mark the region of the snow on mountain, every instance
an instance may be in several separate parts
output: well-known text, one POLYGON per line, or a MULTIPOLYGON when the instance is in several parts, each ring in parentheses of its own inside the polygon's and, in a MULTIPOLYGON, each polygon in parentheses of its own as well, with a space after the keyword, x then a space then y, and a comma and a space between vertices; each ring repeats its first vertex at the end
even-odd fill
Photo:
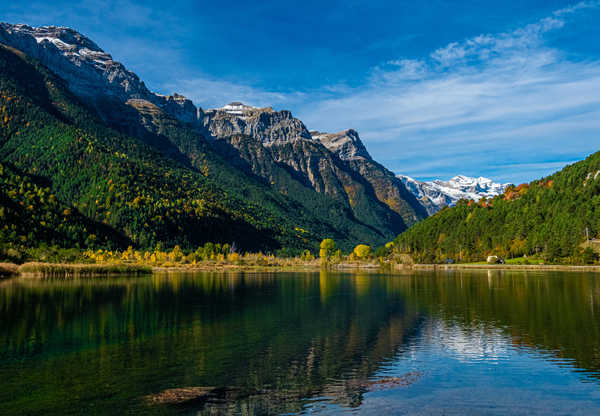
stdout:
MULTIPOLYGON (((113 60, 112 56, 101 49, 96 43, 71 28, 54 26, 33 27, 23 24, 0 23, 0 43, 13 47, 38 60, 67 82, 68 88, 77 95, 89 102, 105 102, 108 98, 125 104, 128 100, 145 100, 161 108, 170 114, 187 123, 196 123, 202 116, 202 110, 195 107, 191 101, 180 95, 164 96, 150 91, 139 77, 119 62, 113 60)), ((103 108, 110 107, 102 104, 103 108)))
POLYGON ((219 109, 220 110, 224 111, 229 114, 236 115, 242 115, 246 112, 248 111, 257 110, 258 108, 253 106, 247 105, 240 102, 233 102, 231 103, 226 105, 219 109))
POLYGON ((415 195, 431 216, 445 206, 454 206, 458 200, 463 199, 473 200, 477 201, 483 197, 490 198, 502 194, 509 184, 502 184, 494 182, 490 178, 479 177, 477 178, 460 175, 454 177, 447 181, 437 180, 425 182, 420 181, 405 175, 398 175, 409 191, 415 195))

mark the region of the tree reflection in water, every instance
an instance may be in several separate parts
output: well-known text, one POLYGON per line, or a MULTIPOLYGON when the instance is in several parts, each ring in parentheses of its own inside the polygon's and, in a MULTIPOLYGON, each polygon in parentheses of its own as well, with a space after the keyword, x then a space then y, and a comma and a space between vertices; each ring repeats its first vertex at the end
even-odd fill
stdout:
POLYGON ((106 412, 140 411, 162 413, 185 411, 264 413, 297 412, 317 401, 349 408, 360 406, 367 392, 379 388, 400 388, 421 382, 419 373, 398 374, 396 380, 377 384, 382 369, 405 355, 419 343, 438 343, 464 359, 492 360, 501 357, 506 348, 536 349, 571 364, 589 377, 598 377, 600 334, 598 324, 599 280, 592 275, 556 273, 548 274, 496 272, 428 273, 397 275, 321 273, 236 273, 168 274, 134 278, 58 280, 14 279, 0 283, 0 369, 3 379, 0 401, 1 414, 90 412, 101 407, 106 412), (193 395, 173 406, 152 397, 180 388, 206 388, 213 393, 193 395))

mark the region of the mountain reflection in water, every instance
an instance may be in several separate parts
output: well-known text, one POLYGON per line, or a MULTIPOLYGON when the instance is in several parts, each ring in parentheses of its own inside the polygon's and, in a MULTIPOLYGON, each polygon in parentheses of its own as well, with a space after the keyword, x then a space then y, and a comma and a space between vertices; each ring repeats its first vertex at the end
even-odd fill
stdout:
POLYGON ((597 306, 600 299, 600 279, 587 274, 494 272, 426 273, 399 275, 320 273, 168 274, 137 278, 58 280, 13 279, 0 283, 0 372, 2 376, 0 407, 1 414, 46 413, 237 413, 256 414, 313 411, 334 412, 352 408, 363 412, 379 411, 439 413, 460 412, 469 401, 436 403, 435 398, 455 389, 457 395, 464 394, 487 405, 481 412, 526 412, 544 409, 523 407, 505 397, 494 399, 488 389, 513 388, 543 394, 543 400, 573 401, 584 395, 586 402, 574 402, 583 410, 599 408, 600 331, 597 306), (562 382, 566 388, 538 387, 540 380, 562 382))

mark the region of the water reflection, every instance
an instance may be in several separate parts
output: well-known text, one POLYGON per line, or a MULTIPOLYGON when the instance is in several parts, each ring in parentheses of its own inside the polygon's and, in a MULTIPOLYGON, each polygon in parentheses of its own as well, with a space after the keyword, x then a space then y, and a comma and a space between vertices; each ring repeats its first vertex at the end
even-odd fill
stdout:
MULTIPOLYGON (((398 275, 320 273, 237 273, 169 274, 138 278, 62 280, 11 279, 0 283, 0 372, 3 378, 0 399, 0 414, 45 413, 49 414, 112 412, 172 413, 219 412, 256 414, 356 408, 368 411, 379 390, 388 390, 398 396, 436 388, 450 362, 477 380, 476 366, 515 365, 515 350, 538 362, 556 362, 571 371, 581 371, 585 378, 597 380, 600 367, 598 307, 600 280, 593 275, 492 272, 460 273, 429 273, 398 275), (174 406, 147 400, 163 391, 193 386, 216 389, 212 394, 174 406), (375 384, 379 378, 394 376, 386 383, 375 384)), ((519 384, 518 379, 507 373, 505 381, 519 384)), ((460 378, 442 387, 460 387, 460 378)), ((405 406, 397 402, 389 406, 405 406)))
POLYGON ((600 294, 600 275, 581 273, 525 273, 501 271, 478 273, 433 274, 408 277, 404 282, 393 280, 405 297, 415 302, 431 319, 437 318, 446 323, 460 326, 468 335, 471 345, 477 345, 477 333, 482 329, 496 334, 496 339, 504 335, 515 348, 532 349, 571 361, 578 367, 585 369, 594 378, 600 369, 600 312, 597 305, 600 294))

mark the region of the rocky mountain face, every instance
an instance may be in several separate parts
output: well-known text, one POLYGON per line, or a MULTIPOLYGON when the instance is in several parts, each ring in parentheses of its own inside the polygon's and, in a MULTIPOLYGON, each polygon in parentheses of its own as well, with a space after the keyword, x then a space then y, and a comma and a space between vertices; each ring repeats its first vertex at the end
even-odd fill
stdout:
POLYGON ((346 161, 364 159, 372 159, 359 137, 358 133, 352 129, 350 129, 337 133, 323 133, 316 131, 311 131, 311 137, 320 142, 341 159, 346 161))
MULTIPOLYGON (((235 102, 218 109, 206 110, 203 118, 204 125, 214 140, 225 140, 233 134, 243 134, 254 138, 260 146, 264 147, 274 162, 286 166, 300 182, 318 191, 342 201, 356 214, 357 218, 371 217, 375 219, 381 217, 391 219, 393 229, 398 230, 411 225, 428 215, 416 199, 392 173, 372 159, 355 130, 349 130, 333 134, 314 132, 309 132, 301 121, 293 117, 289 111, 275 111, 270 108, 257 108, 235 102)), ((250 152, 241 150, 251 165, 255 174, 263 176, 271 182, 275 182, 272 177, 264 174, 264 160, 259 163, 253 158, 249 159, 250 152)))
POLYGON ((336 133, 330 134, 311 131, 313 139, 321 143, 352 169, 368 181, 380 202, 385 204, 392 210, 400 215, 408 226, 412 225, 428 216, 426 209, 416 198, 412 193, 407 190, 403 182, 390 171, 380 164, 373 160, 355 130, 351 129, 336 133))
POLYGON ((473 200, 478 201, 483 197, 490 198, 502 194, 509 184, 505 184, 495 183, 490 179, 482 177, 476 178, 459 175, 454 177, 447 181, 436 180, 427 182, 418 181, 408 176, 402 175, 397 176, 415 196, 427 210, 430 215, 435 213, 445 206, 453 206, 461 199, 473 200))
MULTIPOLYGON (((20 50, 44 64, 66 82, 68 89, 97 111, 108 124, 122 132, 139 138, 166 154, 201 171, 207 171, 207 155, 215 151, 231 165, 246 172, 309 209, 328 211, 329 219, 337 217, 333 207, 353 221, 369 228, 378 241, 388 240, 414 223, 426 217, 427 213, 418 201, 392 173, 372 159, 354 129, 334 134, 309 132, 305 125, 288 111, 276 111, 271 108, 257 108, 238 102, 233 102, 221 108, 204 110, 194 105, 189 99, 177 94, 166 96, 151 92, 139 78, 88 38, 69 28, 51 26, 34 28, 29 26, 0 23, 0 42, 20 50), (327 197, 315 197, 311 191, 327 197)), ((235 182, 225 186, 241 186, 235 182)))
POLYGON ((286 110, 276 111, 269 107, 263 108, 252 107, 238 102, 234 102, 218 109, 210 109, 205 112, 202 121, 203 125, 213 138, 221 138, 236 134, 244 134, 255 138, 265 145, 302 138, 307 139, 311 138, 310 134, 302 122, 292 116, 291 112, 286 110))
POLYGON ((0 42, 15 48, 38 60, 67 82, 68 89, 77 95, 86 99, 87 103, 95 105, 105 103, 104 108, 108 108, 114 101, 124 103, 131 99, 146 100, 161 108, 185 122, 196 122, 201 115, 191 101, 180 95, 165 96, 151 92, 136 74, 127 69, 119 62, 113 60, 112 56, 104 51, 90 39, 70 28, 53 26, 35 27, 19 24, 0 23, 0 42))

